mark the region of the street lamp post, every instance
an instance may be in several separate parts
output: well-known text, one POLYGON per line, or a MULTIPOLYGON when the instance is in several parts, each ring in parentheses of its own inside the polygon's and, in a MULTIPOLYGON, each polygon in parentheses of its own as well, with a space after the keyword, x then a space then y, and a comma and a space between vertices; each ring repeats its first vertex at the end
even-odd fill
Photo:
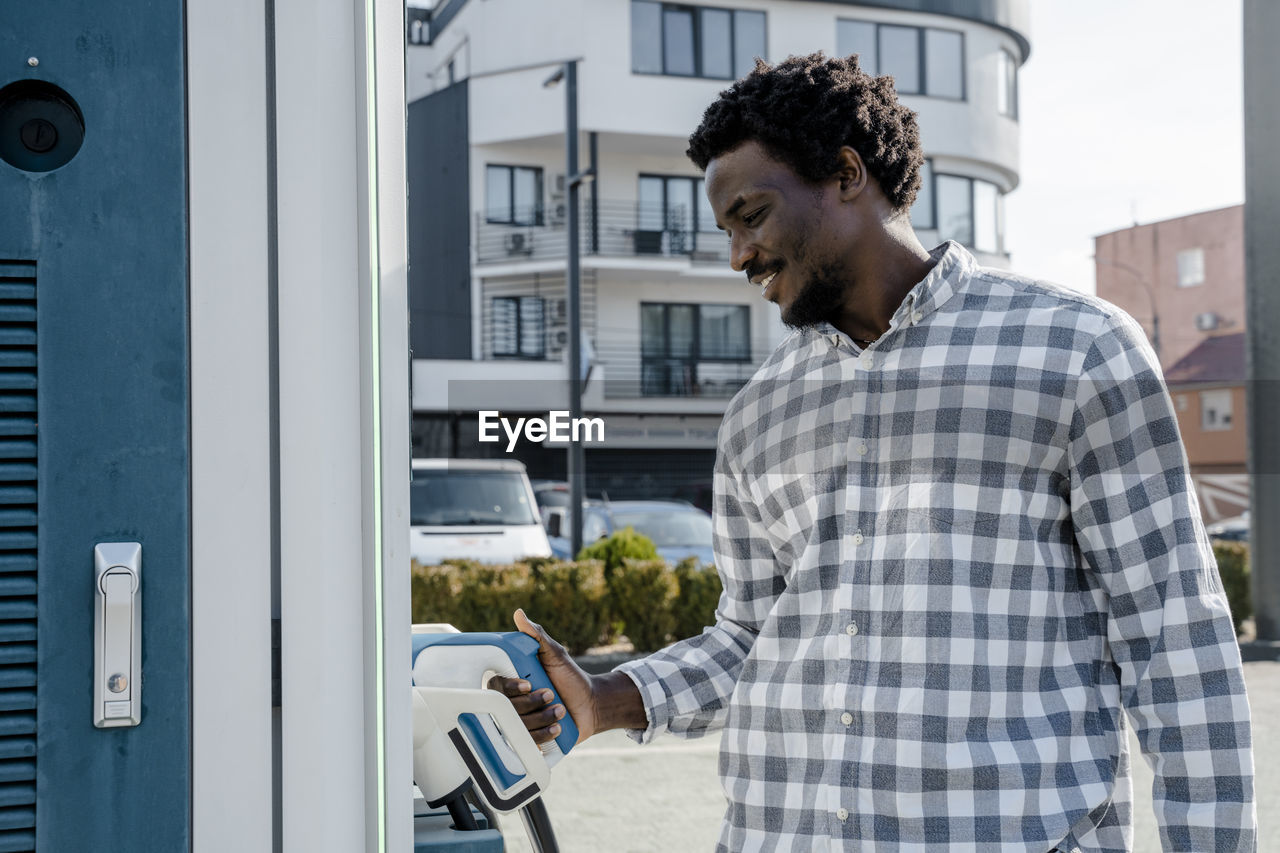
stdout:
MULTIPOLYGON (((564 80, 566 88, 566 137, 567 229, 566 308, 568 316, 568 366, 569 406, 571 423, 578 423, 582 416, 581 288, 579 216, 579 191, 583 182, 595 179, 594 168, 580 173, 578 160, 577 59, 568 60, 543 83, 550 88, 564 80)), ((582 546, 582 508, 585 497, 585 465, 583 448, 579 440, 571 440, 568 447, 567 473, 570 489, 570 505, 569 509, 571 557, 576 555, 582 546)))
POLYGON ((1158 310, 1153 288, 1140 271, 1127 264, 1110 259, 1094 255, 1093 259, 1097 263, 1114 267, 1129 274, 1142 288, 1148 296, 1151 314, 1151 329, 1150 338, 1153 350, 1157 358, 1157 363, 1160 363, 1160 343, 1158 310))

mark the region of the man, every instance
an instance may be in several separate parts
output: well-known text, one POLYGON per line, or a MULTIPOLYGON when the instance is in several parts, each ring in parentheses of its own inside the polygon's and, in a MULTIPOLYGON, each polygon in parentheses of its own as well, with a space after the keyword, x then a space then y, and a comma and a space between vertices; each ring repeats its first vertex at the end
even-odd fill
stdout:
MULTIPOLYGON (((847 61, 815 55, 759 67, 719 96, 690 140, 689 156, 705 172, 708 198, 731 243, 731 260, 795 329, 727 408, 714 480, 715 550, 725 589, 713 628, 607 675, 588 677, 521 611, 516 624, 543 642, 542 659, 583 735, 623 726, 644 743, 663 730, 691 737, 723 725, 720 771, 728 803, 720 850, 1124 851, 1132 848, 1129 724, 1155 770, 1154 800, 1167 851, 1253 850, 1255 818, 1249 717, 1238 647, 1159 367, 1137 323, 1111 305, 1048 284, 984 268, 956 242, 926 251, 909 225, 922 160, 914 114, 897 103, 890 78, 871 78, 847 61)), ((502 685, 539 741, 555 735, 564 709, 514 681, 502 685)))

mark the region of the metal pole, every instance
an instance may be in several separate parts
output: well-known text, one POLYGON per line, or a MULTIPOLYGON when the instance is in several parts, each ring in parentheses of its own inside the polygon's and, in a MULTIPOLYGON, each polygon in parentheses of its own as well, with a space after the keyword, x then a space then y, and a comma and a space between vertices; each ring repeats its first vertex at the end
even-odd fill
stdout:
MULTIPOLYGON (((581 332, 579 201, 579 189, 582 178, 578 164, 578 132, 576 59, 565 62, 566 106, 566 178, 568 185, 567 236, 567 308, 569 328, 568 354, 569 404, 571 424, 577 424, 582 417, 581 332)), ((584 455, 580 440, 570 440, 567 470, 570 489, 570 503, 571 550, 574 557, 582 547, 582 506, 585 498, 584 455)))
POLYGON ((590 248, 591 254, 595 255, 599 253, 599 214, 598 193, 599 181, 594 179, 598 174, 598 133, 592 130, 589 134, 589 173, 593 176, 590 199, 591 217, 591 239, 590 248))
POLYGON ((1280 443, 1274 437, 1280 418, 1280 304, 1280 245, 1275 238, 1276 223, 1280 222, 1280 163, 1275 156, 1275 140, 1280 133, 1280 90, 1273 84, 1280 71, 1280 57, 1273 48, 1280 35, 1280 6, 1270 0, 1245 0, 1243 8, 1243 48, 1245 207, 1244 212, 1246 288, 1249 470, 1251 474, 1250 557, 1253 602, 1258 640, 1280 641, 1280 538, 1280 443))

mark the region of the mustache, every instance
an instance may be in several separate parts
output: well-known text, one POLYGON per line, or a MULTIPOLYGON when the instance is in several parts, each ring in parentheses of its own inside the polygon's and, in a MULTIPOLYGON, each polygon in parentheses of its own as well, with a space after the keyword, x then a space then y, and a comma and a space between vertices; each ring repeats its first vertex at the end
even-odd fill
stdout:
POLYGON ((758 276, 764 276, 770 273, 781 271, 785 265, 780 261, 776 261, 768 264, 753 264, 747 267, 744 271, 749 282, 758 276))

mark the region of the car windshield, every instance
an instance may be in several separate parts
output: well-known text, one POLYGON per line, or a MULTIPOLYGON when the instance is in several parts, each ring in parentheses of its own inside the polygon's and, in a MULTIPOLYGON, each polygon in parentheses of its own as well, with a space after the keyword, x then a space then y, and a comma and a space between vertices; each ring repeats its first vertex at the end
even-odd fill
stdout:
POLYGON ((612 512, 615 529, 630 526, 650 539, 659 547, 680 546, 710 546, 712 541, 711 518, 695 510, 666 510, 616 511, 612 512))
POLYGON ((411 489, 411 525, 524 525, 537 523, 536 515, 530 504, 521 474, 516 471, 443 469, 413 470, 411 489))

